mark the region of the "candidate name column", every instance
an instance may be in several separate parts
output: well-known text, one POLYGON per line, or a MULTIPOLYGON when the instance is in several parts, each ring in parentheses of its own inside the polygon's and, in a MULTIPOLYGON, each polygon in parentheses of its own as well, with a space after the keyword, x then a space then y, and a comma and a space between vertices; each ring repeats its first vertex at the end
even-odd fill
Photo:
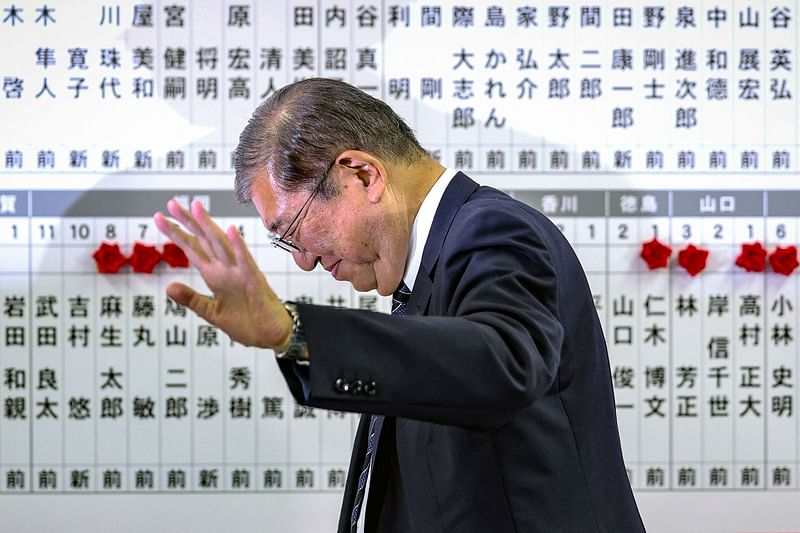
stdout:
MULTIPOLYGON (((225 410, 224 438, 225 490, 252 491, 259 487, 256 467, 258 443, 257 424, 259 410, 258 395, 258 364, 271 363, 271 357, 264 357, 264 351, 235 342, 223 332, 219 331, 224 359, 224 384, 223 403, 225 410)), ((234 194, 229 190, 207 192, 214 216, 223 228, 234 227, 247 244, 250 250, 254 249, 256 227, 263 228, 258 219, 252 216, 256 211, 252 206, 245 207, 237 203, 234 194)))
MULTIPOLYGON (((196 395, 193 377, 192 351, 189 332, 192 325, 191 311, 166 296, 166 288, 171 283, 182 283, 200 290, 204 288, 194 284, 195 277, 189 269, 171 269, 159 276, 158 303, 157 309, 159 320, 158 342, 159 348, 159 394, 156 402, 159 427, 160 484, 161 490, 169 492, 184 492, 192 489, 193 445, 192 430, 195 418, 198 422, 217 415, 219 411, 219 404, 214 399, 196 395)), ((182 192, 169 194, 166 190, 158 208, 163 212, 167 199, 173 196, 184 207, 189 205, 192 197, 182 192)))
POLYGON ((287 46, 289 27, 286 23, 288 8, 285 3, 274 2, 260 5, 256 3, 254 7, 253 18, 255 27, 254 36, 255 50, 254 48, 255 84, 257 101, 262 101, 281 87, 287 84, 289 68, 291 60, 287 46))
POLYGON ((73 239, 72 228, 93 227, 94 231, 87 239, 92 245, 74 243, 78 248, 85 251, 80 255, 81 264, 92 267, 91 250, 103 242, 119 243, 122 252, 132 264, 115 274, 111 273, 95 276, 96 297, 92 306, 96 322, 95 335, 96 371, 95 378, 97 429, 96 437, 97 491, 120 491, 128 488, 129 424, 131 416, 130 399, 129 351, 131 338, 128 334, 132 299, 129 287, 135 257, 132 247, 128 249, 124 213, 120 208, 126 205, 123 193, 98 194, 90 190, 63 215, 70 221, 70 229, 65 236, 65 245, 73 239))
POLYGON ((358 88, 379 99, 385 97, 382 84, 385 72, 383 60, 384 56, 384 45, 382 41, 382 28, 384 21, 384 14, 380 9, 381 3, 371 3, 352 2, 352 6, 348 14, 351 23, 350 28, 350 45, 351 49, 350 74, 350 81, 358 88))
POLYGON ((37 484, 35 490, 47 491, 58 490, 67 487, 79 490, 93 490, 92 459, 78 467, 79 476, 73 478, 73 472, 62 472, 64 453, 64 418, 67 413, 62 396, 64 382, 62 345, 64 341, 62 322, 63 312, 63 254, 64 238, 68 233, 68 221, 60 219, 65 207, 54 194, 44 195, 34 193, 32 200, 31 285, 29 309, 31 314, 30 345, 31 354, 32 420, 32 456, 34 476, 47 482, 37 484), (74 485, 67 479, 67 475, 76 480, 74 485))
MULTIPOLYGON (((229 490, 253 490, 256 485, 255 476, 256 448, 255 416, 256 412, 254 350, 234 342, 222 330, 218 330, 222 360, 222 440, 223 480, 220 487, 229 490)), ((226 89, 223 106, 223 141, 226 145, 226 165, 233 169, 236 145, 241 132, 264 93, 263 88, 258 86, 257 73, 260 61, 257 40, 262 29, 258 26, 258 10, 283 11, 273 2, 262 3, 227 0, 222 3, 224 25, 222 38, 224 55, 223 73, 226 89)), ((236 204, 232 191, 207 192, 212 215, 218 218, 226 225, 235 225, 243 238, 247 239, 253 228, 249 223, 237 218, 244 215, 245 210, 236 204)))
POLYGON ((31 396, 29 328, 29 314, 30 282, 28 198, 29 193, 25 191, 0 191, 0 306, 0 370, 2 374, 0 385, 0 402, 2 409, 0 420, 0 492, 29 491, 33 488, 31 446, 31 396))
POLYGON ((160 341, 163 336, 160 326, 163 309, 163 294, 159 286, 160 273, 170 268, 160 254, 168 251, 161 244, 160 234, 152 222, 152 213, 163 208, 169 193, 137 190, 133 191, 93 191, 87 195, 93 205, 102 206, 102 215, 96 218, 96 231, 106 239, 120 242, 122 248, 129 257, 130 266, 126 272, 128 292, 129 296, 123 311, 127 318, 127 326, 124 335, 128 347, 127 402, 126 418, 128 422, 127 488, 132 491, 151 491, 159 489, 159 465, 160 459, 159 410, 163 407, 160 396, 160 341))
MULTIPOLYGON (((428 143, 419 136, 420 130, 416 122, 416 109, 422 99, 426 97, 441 100, 441 90, 434 95, 430 95, 421 89, 422 82, 419 77, 420 66, 412 62, 402 60, 406 55, 413 56, 413 52, 405 52, 404 46, 419 46, 419 40, 408 38, 410 22, 407 17, 401 19, 397 15, 398 11, 405 12, 409 10, 408 6, 402 7, 395 5, 381 12, 380 21, 384 62, 382 66, 383 75, 381 92, 382 98, 406 123, 417 135, 423 147, 429 150, 434 150, 428 143)), ((443 118, 439 123, 442 128, 447 127, 443 118)), ((437 150, 441 157, 441 149, 437 150)), ((439 90, 442 82, 439 81, 439 90)))
MULTIPOLYGON (((170 0, 157 3, 155 8, 160 11, 155 14, 153 22, 156 27, 160 57, 158 62, 160 99, 169 105, 170 109, 175 111, 183 124, 192 124, 194 115, 192 107, 194 78, 189 75, 193 64, 191 41, 191 6, 189 0, 178 1, 170 0)), ((160 170, 173 171, 189 170, 191 166, 189 159, 191 155, 183 140, 169 139, 167 146, 159 147, 159 153, 154 155, 163 155, 156 168, 160 170)))
MULTIPOLYGON (((214 492, 224 489, 225 426, 226 422, 225 385, 228 380, 225 374, 225 343, 230 341, 222 330, 190 311, 189 344, 191 355, 191 370, 189 374, 189 380, 192 391, 190 405, 195 406, 196 411, 190 406, 188 410, 192 419, 192 458, 193 468, 192 487, 193 491, 214 492)), ((212 217, 216 216, 211 200, 211 195, 207 192, 199 192, 181 199, 190 203, 199 202, 212 217)), ((190 286, 203 294, 212 294, 198 270, 193 269, 190 274, 191 280, 190 286)))
POLYGON ((767 0, 764 7, 764 45, 762 59, 765 77, 764 81, 765 123, 764 142, 769 162, 765 167, 772 171, 796 176, 799 168, 798 163, 798 110, 797 91, 798 87, 797 66, 798 36, 797 7, 793 10, 790 3, 782 0, 767 0))
MULTIPOLYGON (((165 122, 173 119, 174 115, 163 102, 176 103, 180 107, 186 80, 180 74, 185 68, 185 49, 174 46, 160 46, 160 25, 170 16, 159 9, 160 5, 152 3, 139 3, 123 8, 120 18, 120 6, 102 6, 104 16, 112 25, 107 31, 121 31, 130 54, 129 64, 127 56, 118 62, 124 66, 123 72, 125 86, 120 86, 119 108, 131 113, 145 113, 157 108, 158 118, 165 122), (119 28, 121 22, 125 29, 119 28)), ((132 170, 147 172, 155 169, 153 159, 162 152, 157 139, 165 143, 173 140, 165 141, 161 134, 169 129, 163 126, 153 128, 153 135, 146 137, 134 135, 113 145, 103 138, 101 158, 103 170, 115 170, 128 168, 132 170)), ((179 156, 173 152, 172 157, 175 162, 179 156)))
POLYGON ((475 81, 474 91, 480 96, 475 103, 479 146, 478 153, 478 167, 481 172, 494 173, 508 173, 514 166, 511 146, 515 131, 520 125, 514 123, 514 116, 526 116, 515 100, 516 68, 513 58, 515 51, 507 46, 495 46, 501 43, 520 42, 520 29, 515 23, 515 12, 508 6, 489 5, 484 12, 483 5, 476 9, 477 18, 467 21, 462 6, 452 11, 453 17, 452 26, 464 34, 463 26, 468 26, 469 40, 493 45, 480 50, 475 57, 476 72, 464 76, 475 81))
POLYGON ((222 32, 222 57, 220 58, 222 70, 222 85, 225 89, 221 93, 223 115, 222 120, 222 138, 224 145, 224 161, 220 169, 233 170, 236 145, 242 130, 246 124, 259 100, 259 90, 255 85, 255 78, 257 59, 255 47, 254 7, 252 3, 236 0, 224 0, 219 8, 223 11, 218 15, 224 26, 222 32))
MULTIPOLYGON (((256 395, 258 399, 257 416, 257 451, 258 489, 266 491, 283 491, 289 488, 288 458, 289 450, 288 430, 292 407, 292 399, 282 375, 274 359, 274 351, 270 349, 263 350, 257 349, 255 363, 256 373, 256 395)), ((281 300, 289 300, 288 283, 290 264, 294 265, 291 255, 283 250, 272 246, 270 235, 258 217, 254 207, 249 208, 254 217, 251 223, 252 233, 243 235, 260 270, 264 273, 271 288, 281 300)))
POLYGON ((765 434, 767 430, 768 405, 767 401, 767 375, 766 359, 769 334, 766 328, 768 309, 766 289, 767 276, 766 253, 762 254, 765 236, 764 192, 758 191, 736 191, 729 193, 718 193, 720 205, 726 202, 730 205, 734 223, 734 243, 736 258, 733 267, 733 301, 735 342, 733 351, 734 373, 736 377, 735 438, 735 456, 736 480, 735 487, 744 489, 765 488, 767 479, 765 434))
MULTIPOLYGON (((737 153, 739 170, 752 171, 768 169, 766 142, 768 138, 767 133, 766 107, 769 100, 766 75, 768 56, 765 39, 770 16, 762 2, 755 3, 748 0, 733 0, 729 14, 733 28, 733 46, 730 57, 732 94, 734 98, 731 127, 733 144, 737 153)), ((759 488, 764 483, 758 483, 759 488)))
POLYGON ((769 191, 767 195, 766 247, 770 255, 771 269, 767 276, 765 310, 767 317, 766 332, 768 336, 765 377, 767 400, 764 410, 768 411, 766 429, 767 487, 778 489, 796 489, 798 469, 798 428, 796 410, 797 392, 798 348, 797 334, 798 328, 798 290, 797 247, 800 240, 798 217, 800 213, 800 191, 769 191))
MULTIPOLYGON (((687 197, 680 191, 673 194, 672 230, 670 244, 673 250, 674 263, 671 275, 672 293, 670 312, 672 324, 672 382, 671 393, 674 401, 672 443, 673 475, 673 489, 696 489, 702 485, 702 470, 704 435, 703 415, 707 410, 703 397, 705 365, 705 352, 703 348, 705 319, 703 297, 703 287, 707 276, 715 276, 715 272, 705 272, 705 265, 712 260, 718 259, 716 255, 708 256, 708 249, 703 241, 702 220, 696 217, 698 210, 695 196, 687 197)), ((729 244, 732 237, 732 229, 726 221, 725 236, 729 244)))
POLYGON ((227 59, 221 46, 223 29, 221 16, 216 16, 218 6, 194 1, 189 7, 190 30, 190 47, 187 51, 187 62, 190 66, 190 80, 187 92, 190 96, 190 103, 192 124, 202 129, 206 133, 192 142, 190 169, 197 171, 214 172, 227 168, 223 158, 223 144, 234 140, 224 138, 222 125, 223 115, 222 108, 225 97, 224 80, 221 76, 222 66, 227 59), (214 16, 210 16, 209 10, 213 10, 214 16))

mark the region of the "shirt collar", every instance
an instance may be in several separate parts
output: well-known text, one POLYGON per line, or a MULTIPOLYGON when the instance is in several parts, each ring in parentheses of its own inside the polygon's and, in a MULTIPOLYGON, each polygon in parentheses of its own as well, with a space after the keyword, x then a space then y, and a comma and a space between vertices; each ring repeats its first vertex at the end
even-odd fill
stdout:
POLYGON ((440 176, 426 195, 415 218, 412 229, 409 249, 403 281, 412 290, 421 264, 423 251, 432 226, 435 213, 447 187, 455 175, 457 170, 447 168, 440 176))

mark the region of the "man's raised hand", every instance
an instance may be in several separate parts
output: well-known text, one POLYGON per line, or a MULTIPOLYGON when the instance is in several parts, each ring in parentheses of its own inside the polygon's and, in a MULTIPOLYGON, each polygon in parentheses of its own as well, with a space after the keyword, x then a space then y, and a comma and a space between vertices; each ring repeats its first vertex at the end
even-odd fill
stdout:
POLYGON ((183 283, 171 283, 166 290, 169 297, 178 303, 184 305, 211 324, 220 328, 234 340, 244 345, 282 349, 287 347, 292 332, 292 320, 257 265, 237 229, 232 225, 225 232, 211 219, 199 201, 193 201, 188 211, 174 200, 167 202, 167 210, 184 228, 172 222, 159 212, 154 215, 154 221, 158 229, 167 237, 183 249, 191 263, 199 272, 212 292, 212 296, 203 295, 183 283))

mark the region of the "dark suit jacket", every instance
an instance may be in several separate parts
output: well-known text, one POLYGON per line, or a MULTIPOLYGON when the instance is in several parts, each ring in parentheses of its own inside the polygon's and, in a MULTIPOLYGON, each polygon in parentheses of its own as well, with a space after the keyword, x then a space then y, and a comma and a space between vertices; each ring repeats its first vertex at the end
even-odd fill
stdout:
MULTIPOLYGON (((411 316, 399 317, 359 310, 345 310, 313 305, 298 305, 311 355, 307 397, 292 363, 280 365, 296 401, 316 407, 385 415, 367 503, 365 531, 426 533, 465 532, 635 532, 644 530, 622 461, 608 359, 605 342, 585 275, 574 253, 557 228, 544 215, 498 191, 475 183, 460 172, 450 183, 437 209, 407 310, 411 316)), ((349 514, 365 450, 366 432, 363 416, 352 457, 338 531, 349 531, 349 514)))

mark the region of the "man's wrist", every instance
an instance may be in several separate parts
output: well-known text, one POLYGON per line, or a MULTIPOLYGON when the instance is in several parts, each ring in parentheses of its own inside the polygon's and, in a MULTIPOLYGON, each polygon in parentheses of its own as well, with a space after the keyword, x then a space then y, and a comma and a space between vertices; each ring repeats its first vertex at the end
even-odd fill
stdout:
POLYGON ((284 306, 292 321, 292 328, 288 338, 281 346, 275 348, 276 357, 279 359, 288 360, 307 364, 309 359, 306 341, 302 323, 297 306, 294 302, 286 301, 284 306))
POLYGON ((276 353, 283 353, 287 351, 289 347, 295 331, 294 320, 292 313, 284 305, 287 315, 290 320, 290 326, 287 333, 282 342, 275 346, 273 348, 276 353))

